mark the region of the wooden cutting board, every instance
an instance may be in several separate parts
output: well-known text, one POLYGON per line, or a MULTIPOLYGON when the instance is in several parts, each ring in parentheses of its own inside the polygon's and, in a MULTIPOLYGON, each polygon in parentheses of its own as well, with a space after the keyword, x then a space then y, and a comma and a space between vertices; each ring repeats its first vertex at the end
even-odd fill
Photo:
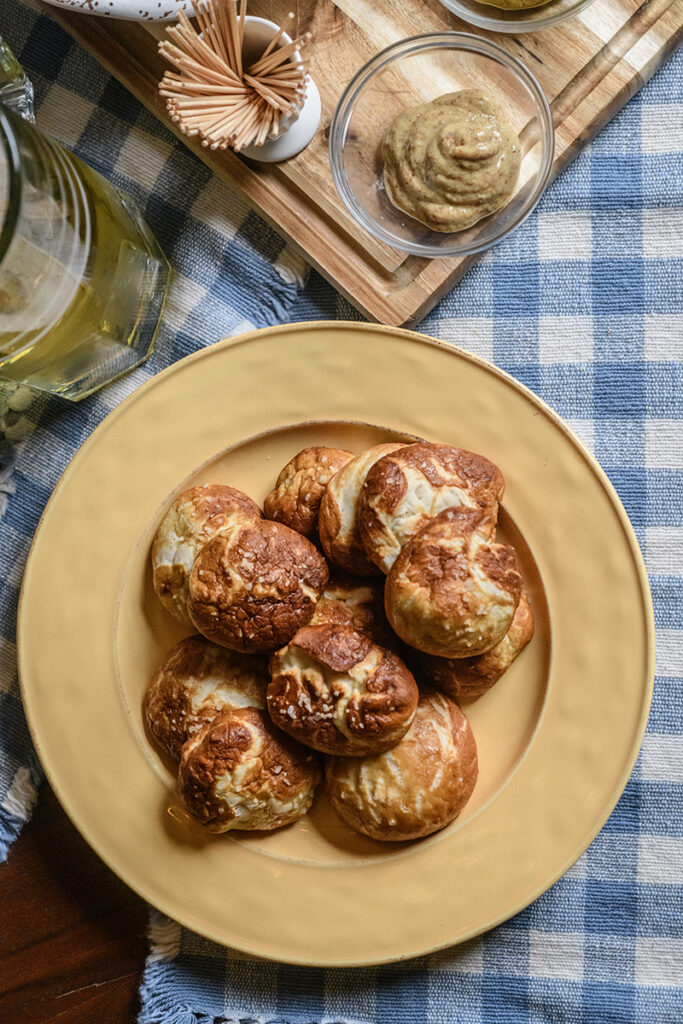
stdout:
MULTIPOLYGON (((181 136, 200 158, 233 186, 339 290, 368 318, 393 325, 410 325, 419 321, 457 282, 476 257, 427 260, 405 254, 375 240, 354 221, 339 198, 331 178, 326 147, 329 124, 338 99, 351 76, 376 53, 394 41, 417 34, 447 30, 476 31, 447 12, 436 0, 296 0, 249 0, 249 12, 280 22, 294 5, 297 13, 297 32, 312 31, 311 74, 320 89, 323 109, 321 126, 313 142, 298 156, 277 166, 250 162, 229 151, 215 153, 181 136)), ((552 107, 556 137, 553 176, 560 172, 650 77, 683 36, 683 0, 597 0, 578 16, 546 31, 514 35, 485 33, 526 64, 536 76, 552 107)), ((156 51, 164 26, 89 16, 41 5, 174 132, 156 88, 166 66, 156 51)))

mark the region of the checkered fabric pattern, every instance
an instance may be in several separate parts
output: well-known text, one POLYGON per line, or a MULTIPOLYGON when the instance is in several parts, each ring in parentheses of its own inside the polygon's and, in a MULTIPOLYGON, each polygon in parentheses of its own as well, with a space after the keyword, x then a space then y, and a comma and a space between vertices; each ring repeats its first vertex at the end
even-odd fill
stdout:
MULTIPOLYGON (((601 462, 619 492, 646 556, 658 630, 656 682, 648 730, 634 774, 605 828, 573 868, 527 910, 489 934, 460 947, 406 964, 359 970, 311 970, 259 962, 213 945, 153 911, 150 920, 150 951, 141 992, 140 1024, 335 1024, 352 1021, 386 1024, 680 1024, 683 1017, 683 277, 683 54, 674 57, 548 191, 536 212, 515 234, 488 253, 422 325, 426 332, 490 359, 528 385, 564 417, 601 462)), ((29 813, 42 775, 23 720, 16 675, 14 639, 17 596, 28 546, 46 500, 70 457, 108 411, 141 381, 185 354, 224 335, 279 322, 321 318, 359 319, 357 314, 274 234, 45 16, 38 16, 14 0, 2 0, 0 27, 36 84, 37 122, 135 197, 179 273, 157 351, 143 368, 75 408, 45 399, 30 404, 23 390, 0 391, 0 851, 4 855, 29 813)))

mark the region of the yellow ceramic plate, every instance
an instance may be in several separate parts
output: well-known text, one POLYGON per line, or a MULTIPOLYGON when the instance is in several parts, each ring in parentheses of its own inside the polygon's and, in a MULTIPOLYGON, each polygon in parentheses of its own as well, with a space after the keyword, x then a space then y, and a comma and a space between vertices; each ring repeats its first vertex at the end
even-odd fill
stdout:
POLYGON ((311 323, 262 330, 203 350, 150 381, 113 412, 77 454, 54 493, 36 537, 24 579, 19 624, 19 659, 25 705, 40 758, 65 809, 92 847, 130 887, 184 925, 222 943, 265 957, 307 964, 365 964, 409 957, 462 941, 510 917, 552 884, 584 850, 609 815, 632 769, 646 722, 653 673, 652 612, 643 564, 624 510, 602 471, 554 414, 519 384, 483 361, 414 333, 359 324, 311 323), (358 837, 334 818, 323 797, 303 821, 277 833, 210 837, 186 818, 174 793, 173 777, 145 735, 140 704, 152 670, 183 630, 165 614, 150 589, 149 546, 156 526, 172 495, 194 481, 229 482, 262 501, 286 459, 307 444, 331 444, 356 449, 406 434, 447 442, 483 453, 500 465, 508 482, 500 533, 518 545, 537 620, 537 636, 500 684, 468 709, 478 743, 481 774, 471 802, 453 826, 423 841, 394 847, 358 837))

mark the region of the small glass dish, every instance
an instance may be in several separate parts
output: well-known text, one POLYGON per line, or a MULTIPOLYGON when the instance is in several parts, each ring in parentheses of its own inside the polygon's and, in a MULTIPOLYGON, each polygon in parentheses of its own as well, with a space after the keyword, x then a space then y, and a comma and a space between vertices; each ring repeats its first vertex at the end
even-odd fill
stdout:
POLYGON ((524 9, 508 10, 474 0, 440 0, 443 6, 468 23, 493 32, 516 33, 535 31, 551 27, 577 14, 591 4, 594 0, 552 0, 539 6, 524 9))
POLYGON ((549 179, 554 153, 554 132, 551 112, 547 101, 535 78, 521 63, 496 44, 473 35, 461 33, 442 33, 405 39, 385 49, 363 67, 349 83, 338 104, 330 126, 329 152, 332 177, 342 200, 359 223, 376 238, 397 249, 426 258, 461 257, 486 249, 521 224, 536 206, 549 179), (435 99, 443 94, 471 88, 480 89, 498 103, 522 144, 522 163, 516 191, 506 205, 467 229, 453 234, 434 231, 393 206, 385 192, 381 142, 393 119, 406 108, 435 99))

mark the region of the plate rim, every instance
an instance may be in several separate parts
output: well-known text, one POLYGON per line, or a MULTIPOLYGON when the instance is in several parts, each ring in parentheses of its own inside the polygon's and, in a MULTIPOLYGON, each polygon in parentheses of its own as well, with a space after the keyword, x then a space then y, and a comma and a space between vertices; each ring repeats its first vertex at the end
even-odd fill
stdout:
POLYGON ((457 345, 434 338, 424 333, 382 324, 341 320, 308 320, 258 328, 211 343, 176 361, 139 385, 105 416, 71 457, 49 497, 32 537, 23 573, 17 609, 16 645, 20 692, 30 735, 47 780, 70 821, 101 860, 129 887, 148 903, 182 925, 223 946, 228 946, 226 940, 197 922, 190 913, 182 916, 126 879, 91 832, 89 824, 81 821, 71 811, 68 795, 43 759, 40 743, 29 708, 24 679, 25 656, 27 644, 22 635, 25 616, 26 582, 38 536, 56 498, 66 484, 73 470, 96 442, 103 427, 110 424, 130 405, 142 399, 163 380, 183 371, 187 365, 209 357, 214 352, 243 346, 260 337, 295 331, 358 330, 396 337, 443 350, 449 355, 475 365, 514 389, 546 415, 578 451, 604 490, 619 521, 630 550, 632 563, 637 572, 647 640, 647 655, 641 714, 636 725, 629 758, 605 802, 606 810, 581 839, 573 844, 573 850, 560 869, 545 877, 530 898, 524 897, 511 910, 507 908, 461 938, 428 945, 392 956, 364 957, 360 959, 314 959, 279 955, 274 957, 245 941, 231 947, 255 957, 294 965, 318 967, 359 967, 395 963, 421 957, 459 945, 489 931, 522 911, 556 883, 587 849, 602 829, 619 801, 636 763, 649 717, 655 676, 655 628, 653 604, 645 564, 635 531, 613 484, 595 457, 558 413, 533 391, 514 377, 491 362, 457 345))

